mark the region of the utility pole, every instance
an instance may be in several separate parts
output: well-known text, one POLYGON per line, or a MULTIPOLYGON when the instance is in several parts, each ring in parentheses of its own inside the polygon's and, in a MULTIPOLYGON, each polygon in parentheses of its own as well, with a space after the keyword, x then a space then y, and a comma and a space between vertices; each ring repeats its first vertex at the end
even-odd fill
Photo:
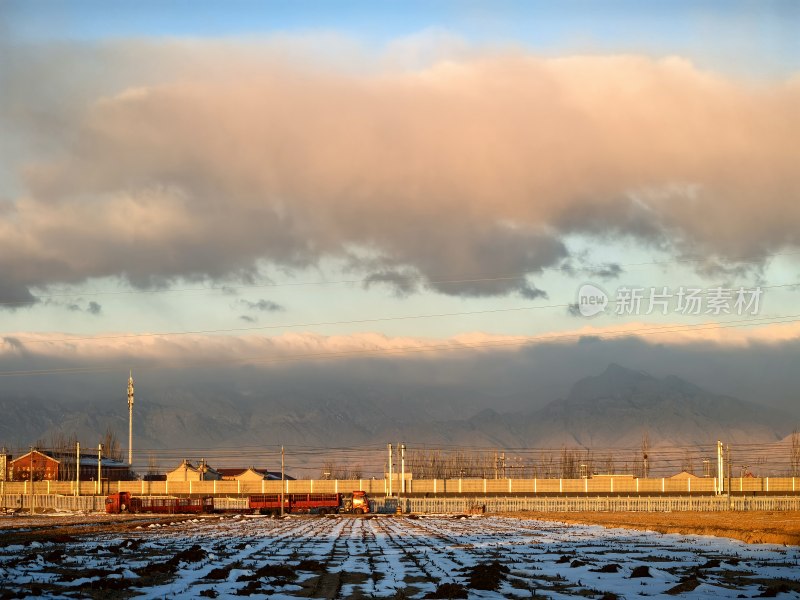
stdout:
POLYGON ((129 467, 132 467, 132 460, 133 456, 132 449, 132 413, 134 402, 134 381, 132 377, 132 369, 129 374, 129 378, 127 392, 129 411, 129 448, 128 457, 129 467))
POLYGON ((29 464, 30 494, 30 499, 29 512, 31 515, 35 513, 34 505, 34 501, 33 484, 34 480, 33 475, 33 451, 34 449, 33 446, 30 447, 29 464))
POLYGON ((102 471, 101 467, 102 463, 101 464, 102 458, 102 444, 98 444, 98 454, 97 469, 98 467, 97 476, 97 484, 96 488, 97 492, 97 496, 102 494, 102 471))
POLYGON ((400 444, 401 458, 401 494, 405 494, 405 453, 406 447, 404 443, 400 444))
POLYGON ((494 456, 494 470, 495 474, 494 479, 498 479, 498 455, 497 451, 495 451, 494 456))
POLYGON ((76 441, 76 487, 75 496, 80 496, 80 443, 76 441))
POLYGON ((730 445, 726 445, 727 461, 727 475, 728 479, 727 486, 727 494, 729 503, 729 507, 732 507, 731 494, 731 466, 730 449, 730 445))
POLYGON ((388 495, 390 498, 393 494, 392 489, 392 482, 393 466, 392 462, 393 458, 393 448, 391 442, 388 445, 388 495))
POLYGON ((285 493, 284 495, 285 487, 285 453, 284 448, 285 447, 281 446, 281 493, 280 497, 281 501, 280 516, 283 517, 284 515, 284 501, 285 493))
POLYGON ((723 448, 722 442, 718 439, 717 446, 717 494, 719 495, 723 493, 724 483, 724 471, 723 448))

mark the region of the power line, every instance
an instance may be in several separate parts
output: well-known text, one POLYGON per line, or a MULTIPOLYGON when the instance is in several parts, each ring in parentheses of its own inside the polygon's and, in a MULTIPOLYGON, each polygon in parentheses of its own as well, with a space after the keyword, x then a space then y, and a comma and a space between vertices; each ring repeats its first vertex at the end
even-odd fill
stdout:
MULTIPOLYGON (((166 332, 134 333, 104 336, 93 336, 41 339, 29 339, 16 337, 15 339, 26 344, 56 343, 82 341, 97 341, 151 337, 165 337, 227 333, 238 333, 252 331, 262 331, 274 329, 284 329, 372 323, 460 316, 527 311, 532 310, 570 307, 572 303, 554 304, 492 309, 470 311, 408 315, 403 315, 362 319, 297 323, 200 330, 190 330, 166 332)), ((800 282, 765 286, 757 286, 760 290, 800 286, 800 282)), ((617 300, 609 299, 609 304, 615 304, 617 300)), ((648 300, 650 296, 642 296, 642 301, 648 300)), ((709 290, 705 290, 700 296, 706 296, 709 290)))
MULTIPOLYGON (((263 364, 292 362, 308 360, 388 356, 438 351, 466 350, 527 345, 538 342, 557 341, 590 337, 600 340, 634 336, 644 336, 752 326, 756 324, 769 324, 792 323, 800 321, 800 314, 786 315, 682 325, 669 325, 608 331, 590 335, 585 333, 551 334, 535 336, 525 336, 520 339, 491 341, 470 344, 456 343, 422 345, 383 349, 372 349, 296 354, 287 356, 255 357, 233 359, 225 361, 161 362, 154 364, 138 364, 133 367, 139 371, 146 370, 218 366, 251 363, 263 364)), ((105 365, 93 367, 74 367, 43 369, 0 371, 0 377, 90 373, 118 371, 122 366, 105 365)))

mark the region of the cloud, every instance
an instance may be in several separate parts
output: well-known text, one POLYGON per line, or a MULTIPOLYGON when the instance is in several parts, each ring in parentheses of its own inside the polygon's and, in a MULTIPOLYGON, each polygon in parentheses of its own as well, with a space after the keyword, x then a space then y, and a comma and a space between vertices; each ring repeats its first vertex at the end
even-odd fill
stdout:
POLYGON ((419 276, 409 271, 387 270, 383 270, 379 272, 372 273, 364 279, 364 287, 368 289, 377 284, 385 284, 389 286, 393 289, 396 296, 403 297, 408 295, 418 290, 419 286, 419 276))
POLYGON ((594 267, 587 268, 586 272, 601 279, 606 280, 619 278, 624 271, 620 265, 615 263, 607 263, 594 267))
POLYGON ((240 314, 239 319, 248 323, 253 323, 257 322, 257 318, 247 315, 241 315, 240 314))
POLYGON ((44 301, 44 305, 62 307, 71 312, 84 312, 91 315, 97 316, 102 313, 102 305, 95 301, 90 301, 84 304, 84 301, 81 297, 73 301, 64 301, 52 298, 49 298, 44 301))
POLYGON ((534 344, 524 336, 497 336, 477 332, 448 338, 394 337, 371 333, 329 337, 311 333, 288 333, 278 336, 189 335, 164 338, 143 336, 85 340, 77 336, 44 333, 8 334, 0 346, 0 376, 5 394, 67 396, 84 403, 88 394, 107 402, 109 391, 124 386, 131 366, 145 398, 185 388, 189 382, 229 398, 241 391, 270 389, 277 407, 284 392, 303 388, 303 396, 314 400, 362 394, 384 403, 417 397, 444 398, 472 414, 489 406, 499 411, 532 409, 560 397, 577 379, 603 371, 610 361, 661 376, 675 374, 712 391, 790 409, 796 413, 797 363, 800 358, 800 323, 745 328, 680 332, 643 336, 636 334, 644 325, 598 327, 589 325, 567 332, 540 335, 534 344), (8 372, 34 369, 67 369, 47 375, 7 376, 8 372), (471 397, 468 409, 457 403, 471 397))
POLYGON ((241 299, 239 303, 251 310, 255 310, 263 312, 276 312, 285 310, 285 308, 281 305, 272 301, 264 299, 260 299, 254 302, 243 299, 241 299))
MULTIPOLYGON (((124 58, 126 45, 94 47, 114 74, 115 90, 101 90, 94 73, 82 66, 75 81, 53 75, 70 71, 76 56, 27 62, 23 52, 11 53, 7 82, 26 81, 0 104, 0 118, 14 122, 14 144, 25 149, 20 194, 0 204, 0 271, 5 300, 32 301, 30 290, 115 275, 143 288, 179 278, 219 280, 252 275, 263 262, 286 268, 313 266, 325 258, 345 258, 376 282, 406 271, 419 274, 427 288, 449 295, 540 294, 528 280, 568 259, 564 236, 629 236, 642 244, 670 248, 677 257, 702 254, 724 265, 758 261, 783 248, 800 246, 800 173, 796 167, 796 140, 800 138, 800 79, 752 86, 705 72, 679 58, 654 59, 637 56, 586 56, 546 58, 509 53, 444 60, 415 70, 341 69, 309 57, 282 59, 280 39, 261 47, 231 42, 196 43, 188 50, 169 43, 130 44, 142 52, 140 65, 124 58), (34 81, 51 81, 55 89, 43 96, 34 81), (180 72, 189 55, 197 65, 180 72)), ((601 276, 614 277, 619 271, 611 265, 601 276)))

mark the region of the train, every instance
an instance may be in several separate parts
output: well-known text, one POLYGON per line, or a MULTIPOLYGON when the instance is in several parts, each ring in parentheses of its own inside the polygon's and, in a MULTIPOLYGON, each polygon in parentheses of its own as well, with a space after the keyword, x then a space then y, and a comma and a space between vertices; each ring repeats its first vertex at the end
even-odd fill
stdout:
POLYGON ((214 496, 188 497, 167 497, 135 496, 128 492, 111 493, 105 500, 105 512, 109 514, 134 513, 178 514, 247 513, 267 515, 290 514, 366 514, 370 512, 370 500, 365 491, 357 490, 349 494, 334 493, 330 494, 264 494, 247 496, 247 507, 235 507, 216 505, 214 496), (281 512, 281 499, 283 499, 283 509, 281 512))

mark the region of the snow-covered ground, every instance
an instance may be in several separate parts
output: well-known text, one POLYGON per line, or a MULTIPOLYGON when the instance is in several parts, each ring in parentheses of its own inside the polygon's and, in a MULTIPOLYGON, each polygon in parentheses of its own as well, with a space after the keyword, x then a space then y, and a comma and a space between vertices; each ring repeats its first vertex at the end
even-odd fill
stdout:
POLYGON ((749 544, 721 538, 655 533, 497 517, 346 518, 265 518, 228 517, 180 518, 160 524, 129 524, 117 531, 63 539, 8 543, 0 530, 0 598, 39 595, 50 597, 109 597, 188 598, 245 595, 278 598, 468 597, 473 598, 629 598, 670 594, 698 598, 735 598, 777 593, 784 597, 800 597, 800 548, 749 544))

